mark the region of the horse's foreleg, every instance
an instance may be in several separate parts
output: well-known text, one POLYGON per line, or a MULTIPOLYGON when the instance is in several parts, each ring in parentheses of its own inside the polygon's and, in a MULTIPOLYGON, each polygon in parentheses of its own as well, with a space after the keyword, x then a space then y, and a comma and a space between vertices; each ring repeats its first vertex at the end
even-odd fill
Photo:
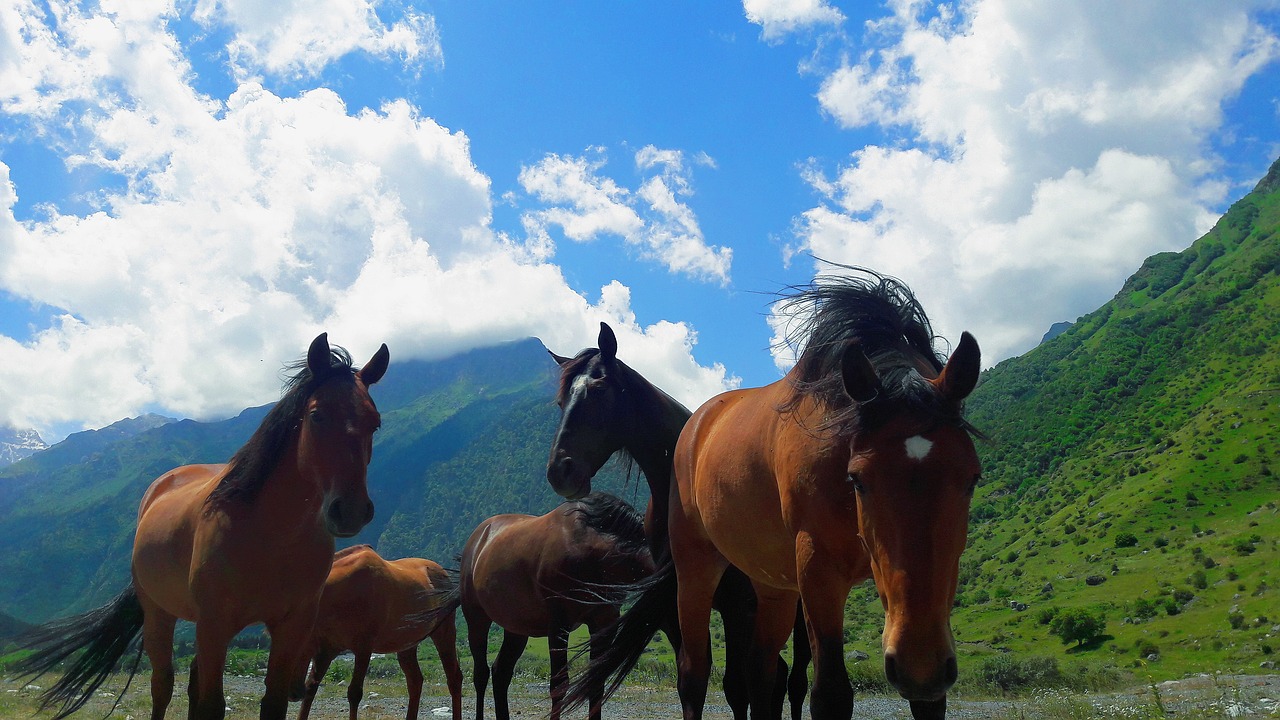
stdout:
POLYGON ((567 652, 569 629, 567 624, 555 623, 548 637, 550 664, 550 689, 551 705, 550 720, 560 720, 564 697, 569 682, 567 652))
POLYGON ((174 682, 173 653, 173 638, 176 618, 162 610, 139 592, 139 601, 143 609, 143 647, 152 668, 152 673, 150 686, 152 702, 151 720, 163 720, 167 708, 172 698, 174 682))
POLYGON ((493 686, 496 720, 509 720, 508 690, 513 676, 516 663, 524 651, 528 638, 508 631, 504 631, 504 638, 493 666, 493 686))
POLYGON ((190 720, 223 720, 226 708, 223 686, 223 677, 228 645, 236 630, 217 626, 210 622, 196 624, 196 652, 191 671, 191 686, 188 691, 190 701, 189 716, 190 720))
POLYGON ((473 684, 476 696, 476 720, 483 720, 486 689, 490 675, 488 656, 488 634, 493 621, 479 609, 468 604, 464 604, 463 609, 467 625, 469 646, 473 661, 473 684))
POLYGON ((793 662, 787 682, 787 691, 790 702, 792 720, 802 720, 804 699, 809 688, 808 669, 812 655, 802 606, 797 606, 793 634, 793 662))
POLYGON ((780 651, 791 633, 794 623, 797 594, 793 591, 786 591, 755 584, 754 591, 757 601, 749 659, 748 673, 750 682, 751 716, 753 720, 780 720, 781 705, 775 703, 774 688, 779 682, 780 651))
POLYGON ((316 654, 313 660, 309 677, 306 684, 306 689, 298 713, 297 720, 307 720, 312 704, 332 661, 338 653, 333 649, 323 646, 316 654))
POLYGON ((452 720, 462 720, 462 692, 463 678, 458 658, 456 643, 456 628, 453 617, 451 616, 442 621, 431 634, 431 638, 439 656, 446 678, 451 700, 452 720))
POLYGON ((811 717, 815 720, 831 718, 848 719, 852 714, 853 692, 843 658, 843 626, 844 606, 850 587, 848 581, 836 575, 833 569, 837 564, 808 553, 799 558, 799 583, 807 624, 814 665, 814 680, 811 692, 811 717))
POLYGON ((298 680, 299 668, 314 646, 312 636, 316 610, 314 606, 296 609, 282 620, 268 623, 267 628, 271 640, 264 694, 260 703, 260 720, 285 720, 292 687, 298 680))
POLYGON ((405 677, 408 694, 408 705, 406 713, 406 720, 417 720, 423 684, 423 674, 417 658, 418 645, 416 644, 410 648, 403 650, 397 654, 397 659, 405 677))
POLYGON ((357 720, 358 708, 363 698, 364 690, 364 683, 368 670, 372 652, 366 649, 354 651, 354 664, 352 678, 347 691, 347 698, 349 706, 349 720, 357 720))

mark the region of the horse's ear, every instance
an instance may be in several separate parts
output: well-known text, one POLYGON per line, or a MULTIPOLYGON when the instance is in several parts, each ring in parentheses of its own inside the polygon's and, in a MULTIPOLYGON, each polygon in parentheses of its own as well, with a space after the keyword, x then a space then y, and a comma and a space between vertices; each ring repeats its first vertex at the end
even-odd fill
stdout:
POLYGON ((318 377, 331 369, 331 357, 330 348, 327 338, 327 332, 323 332, 314 339, 309 348, 307 356, 307 365, 313 377, 318 377))
POLYGON ((959 402, 968 396, 976 386, 981 368, 981 356, 979 347, 973 336, 966 331, 938 377, 933 382, 943 396, 952 402, 959 402))
POLYGON ((371 386, 380 380, 386 372, 389 362, 389 350, 384 342, 373 356, 356 374, 366 386, 371 386))
POLYGON ((612 360, 616 358, 617 350, 617 341, 613 331, 606 323, 600 322, 601 327, 598 339, 598 347, 605 359, 612 360))
POLYGON ((880 385, 877 373, 858 343, 852 342, 845 346, 841 360, 841 369, 844 388, 849 397, 859 403, 867 402, 875 398, 879 393, 880 385))
POLYGON ((563 367, 572 360, 572 358, 560 356, 548 349, 548 352, 559 366, 563 367))

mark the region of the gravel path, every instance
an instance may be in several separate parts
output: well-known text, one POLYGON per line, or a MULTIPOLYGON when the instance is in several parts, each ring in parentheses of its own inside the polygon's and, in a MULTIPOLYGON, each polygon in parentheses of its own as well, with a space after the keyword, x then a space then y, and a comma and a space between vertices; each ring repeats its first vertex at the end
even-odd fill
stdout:
MULTIPOLYGON (((1159 718, 1162 705, 1166 717, 1200 720, 1215 718, 1248 720, 1280 717, 1280 676, 1199 676, 1157 684, 1159 706, 1151 687, 1138 687, 1126 692, 1086 695, 1047 690, 1024 698, 1004 700, 952 699, 947 717, 956 720, 1008 720, 1108 718, 1159 718)), ((605 706, 604 720, 664 720, 681 717, 678 700, 673 689, 627 686, 605 706)), ((405 691, 401 678, 369 679, 359 717, 368 720, 403 720, 405 711, 405 691)), ((262 677, 231 677, 225 680, 228 707, 227 720, 253 720, 257 715, 262 677)), ((513 718, 543 719, 549 709, 545 684, 519 677, 511 689, 513 718)), ((0 681, 0 718, 30 718, 37 688, 7 679, 0 681)), ((860 720, 909 720, 907 704, 899 698, 870 696, 857 698, 853 717, 860 720)), ((323 686, 310 716, 318 720, 347 720, 346 685, 333 683, 323 686)), ((140 720, 149 714, 149 697, 146 676, 139 676, 111 718, 118 720, 140 720)), ((443 686, 425 687, 420 719, 449 718, 449 699, 443 686)), ((108 682, 111 692, 101 691, 77 717, 94 719, 106 717, 120 685, 108 682)), ((732 716, 724 703, 709 702, 704 717, 708 720, 727 720, 732 716)), ((181 682, 167 717, 185 717, 185 699, 181 682)), ((469 683, 464 690, 464 718, 474 718, 474 695, 469 683)), ((491 693, 486 708, 486 718, 493 718, 491 693)), ((568 716, 576 720, 587 715, 582 710, 568 716)))

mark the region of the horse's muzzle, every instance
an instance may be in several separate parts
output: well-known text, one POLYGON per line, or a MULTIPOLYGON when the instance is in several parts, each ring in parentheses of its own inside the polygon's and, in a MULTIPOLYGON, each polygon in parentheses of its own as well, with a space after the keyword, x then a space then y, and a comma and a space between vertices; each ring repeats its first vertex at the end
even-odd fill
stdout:
POLYGON ((361 501, 345 501, 341 498, 335 498, 329 505, 325 518, 328 532, 336 537, 343 538, 354 536, 374 518, 374 506, 371 500, 365 499, 361 501))
POLYGON ((577 500, 588 494, 591 489, 591 471, 588 465, 584 462, 571 456, 562 456, 552 460, 549 464, 547 470, 547 478, 550 485, 557 494, 569 500, 577 500))
POLYGON ((905 672, 896 652, 890 651, 884 656, 884 665, 886 678, 898 691, 903 698, 912 701, 935 701, 945 697, 947 692, 958 678, 958 666, 954 655, 949 657, 935 669, 931 676, 922 679, 915 677, 905 672))

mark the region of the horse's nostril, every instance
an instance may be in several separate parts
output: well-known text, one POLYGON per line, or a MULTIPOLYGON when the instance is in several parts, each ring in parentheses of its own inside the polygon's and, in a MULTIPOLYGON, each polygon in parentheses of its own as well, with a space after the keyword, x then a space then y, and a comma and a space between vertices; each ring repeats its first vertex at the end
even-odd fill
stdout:
POLYGON ((958 680, 958 667, 956 657, 952 657, 947 660, 945 671, 945 679, 948 686, 952 685, 958 680))
POLYGON ((371 500, 367 504, 364 523, 367 524, 373 520, 375 512, 375 507, 371 500))
POLYGON ((887 681, 893 686, 897 688, 898 682, 898 672, 896 658, 891 654, 884 657, 884 669, 887 681))

